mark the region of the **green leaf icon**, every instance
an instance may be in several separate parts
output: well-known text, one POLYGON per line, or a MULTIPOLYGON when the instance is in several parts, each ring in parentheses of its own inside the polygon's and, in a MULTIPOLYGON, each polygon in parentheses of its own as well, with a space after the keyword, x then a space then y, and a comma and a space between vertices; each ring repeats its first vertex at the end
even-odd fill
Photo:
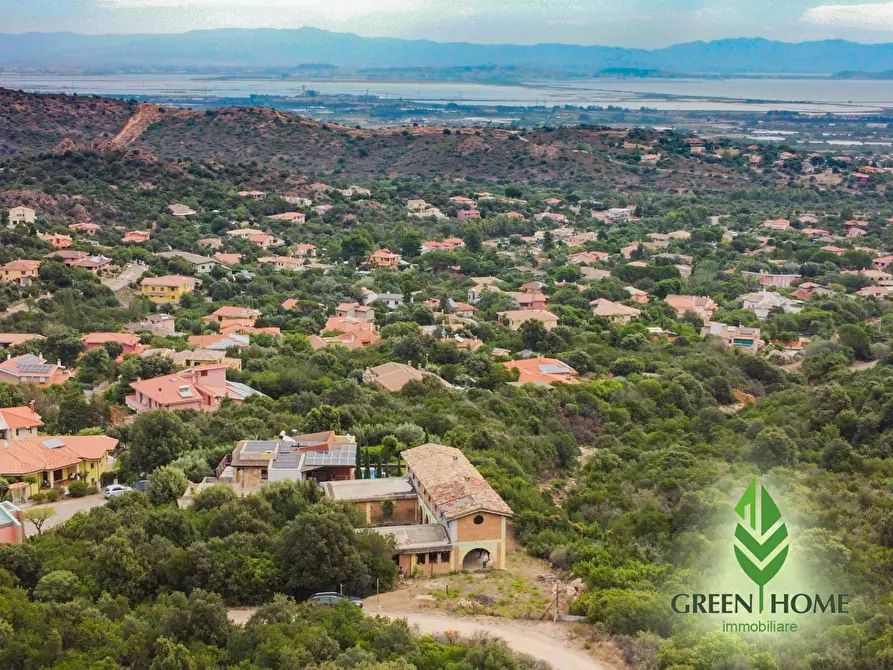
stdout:
POLYGON ((735 507, 735 511, 742 520, 736 526, 734 551, 739 564, 746 574, 759 588, 759 601, 760 613, 763 613, 763 588, 779 572, 788 555, 788 533, 777 506, 767 490, 754 478, 735 507))

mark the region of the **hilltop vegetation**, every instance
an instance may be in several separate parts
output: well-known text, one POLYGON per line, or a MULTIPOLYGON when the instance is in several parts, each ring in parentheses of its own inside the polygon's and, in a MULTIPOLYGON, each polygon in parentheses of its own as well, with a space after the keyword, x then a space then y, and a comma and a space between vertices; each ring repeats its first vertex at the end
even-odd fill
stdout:
MULTIPOLYGON (((528 131, 520 135, 514 131, 428 128, 361 130, 323 124, 265 108, 241 107, 196 112, 160 108, 143 132, 126 136, 125 145, 161 159, 222 162, 250 162, 271 171, 299 171, 306 174, 330 175, 350 180, 409 178, 485 181, 508 181, 556 186, 579 184, 612 188, 665 188, 670 190, 723 189, 743 186, 751 181, 750 176, 728 166, 710 164, 684 154, 679 138, 668 137, 661 141, 668 153, 660 171, 637 165, 639 159, 621 146, 624 133, 595 128, 565 128, 528 131)), ((113 141, 140 109, 136 103, 96 98, 33 95, 0 90, 0 151, 0 157, 88 146, 99 148, 114 147, 113 141)))

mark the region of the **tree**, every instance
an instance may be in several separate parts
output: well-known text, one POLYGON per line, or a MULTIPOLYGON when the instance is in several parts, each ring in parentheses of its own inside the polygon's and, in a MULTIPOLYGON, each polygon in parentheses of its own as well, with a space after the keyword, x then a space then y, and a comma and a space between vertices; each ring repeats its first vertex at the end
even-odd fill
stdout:
POLYGON ((279 540, 279 565, 286 589, 293 593, 310 593, 321 590, 338 590, 339 585, 346 583, 365 573, 366 569, 356 548, 355 530, 345 515, 336 511, 322 508, 299 516, 284 528, 279 540))
POLYGON ((871 355, 870 350, 870 341, 863 328, 858 325, 852 324, 842 324, 839 329, 839 343, 844 346, 850 347, 858 360, 869 360, 871 355))
POLYGON ((193 423, 184 421, 179 413, 166 410, 158 410, 139 414, 130 427, 129 450, 134 467, 140 472, 151 472, 158 467, 169 464, 185 451, 195 448, 199 442, 200 434, 198 429, 193 423))
POLYGON ((189 484, 188 480, 182 470, 171 466, 164 466, 155 470, 150 477, 149 481, 148 492, 149 501, 156 506, 171 504, 177 504, 178 499, 184 494, 189 484))
POLYGON ((356 261, 360 261, 369 256, 374 246, 374 241, 368 231, 364 230, 356 230, 344 237, 341 242, 341 254, 342 258, 356 261))
POLYGON ((79 364, 78 379, 83 383, 89 384, 113 378, 115 370, 114 362, 107 349, 103 346, 87 351, 80 359, 79 364))
POLYGON ((154 659, 149 667, 149 670, 196 670, 196 664, 189 651, 184 645, 175 642, 167 638, 161 637, 155 641, 154 654, 154 659))
POLYGON ((548 337, 548 331, 542 321, 535 319, 528 319, 522 323, 518 330, 521 336, 524 348, 534 351, 543 351, 547 347, 543 346, 546 342, 548 337))
POLYGON ((476 223, 466 223, 462 228, 462 238, 468 251, 475 253, 479 252, 482 247, 483 241, 483 234, 480 225, 476 223))
POLYGON ((55 509, 52 507, 38 507, 34 508, 28 509, 23 512, 23 518, 24 520, 32 523, 37 531, 38 535, 42 534, 42 529, 46 522, 55 515, 55 509))
POLYGON ((759 466, 761 470, 765 471, 777 466, 793 465, 796 461, 796 444, 781 428, 769 427, 760 432, 755 439, 749 456, 750 460, 759 466))
POLYGON ((340 430, 341 426, 340 412, 333 406, 324 404, 317 407, 312 408, 305 417, 304 422, 304 429, 309 433, 340 430))
POLYGON ((49 602, 69 602, 78 596, 81 590, 81 583, 77 576, 68 570, 57 570, 44 575, 39 581, 35 589, 35 597, 39 600, 49 602))

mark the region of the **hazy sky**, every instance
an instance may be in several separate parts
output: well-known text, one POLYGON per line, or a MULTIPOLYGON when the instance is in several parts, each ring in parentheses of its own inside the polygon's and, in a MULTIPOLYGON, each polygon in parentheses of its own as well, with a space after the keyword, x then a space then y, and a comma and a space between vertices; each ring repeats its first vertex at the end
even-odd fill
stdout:
POLYGON ((90 33, 182 32, 189 30, 228 27, 258 27, 291 28, 310 26, 370 36, 390 36, 451 41, 534 43, 549 42, 654 47, 694 40, 760 36, 788 41, 831 38, 843 38, 866 42, 893 41, 893 1, 831 0, 834 4, 813 0, 0 0, 0 32, 63 31, 90 33))

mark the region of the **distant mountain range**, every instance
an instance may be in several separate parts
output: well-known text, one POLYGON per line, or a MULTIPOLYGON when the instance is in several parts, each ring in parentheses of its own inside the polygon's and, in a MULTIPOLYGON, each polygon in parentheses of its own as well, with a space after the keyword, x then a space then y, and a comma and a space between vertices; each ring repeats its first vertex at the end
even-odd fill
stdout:
POLYGON ((580 74, 619 68, 695 74, 801 74, 822 75, 846 71, 873 72, 893 69, 893 44, 862 44, 838 40, 797 43, 786 43, 757 38, 743 38, 681 44, 653 50, 558 44, 529 45, 453 43, 387 38, 369 38, 311 28, 289 30, 259 29, 227 29, 156 35, 84 35, 69 33, 0 34, 0 68, 84 72, 204 70, 229 71, 289 71, 305 64, 330 65, 352 71, 367 68, 451 68, 471 66, 530 67, 580 74))

